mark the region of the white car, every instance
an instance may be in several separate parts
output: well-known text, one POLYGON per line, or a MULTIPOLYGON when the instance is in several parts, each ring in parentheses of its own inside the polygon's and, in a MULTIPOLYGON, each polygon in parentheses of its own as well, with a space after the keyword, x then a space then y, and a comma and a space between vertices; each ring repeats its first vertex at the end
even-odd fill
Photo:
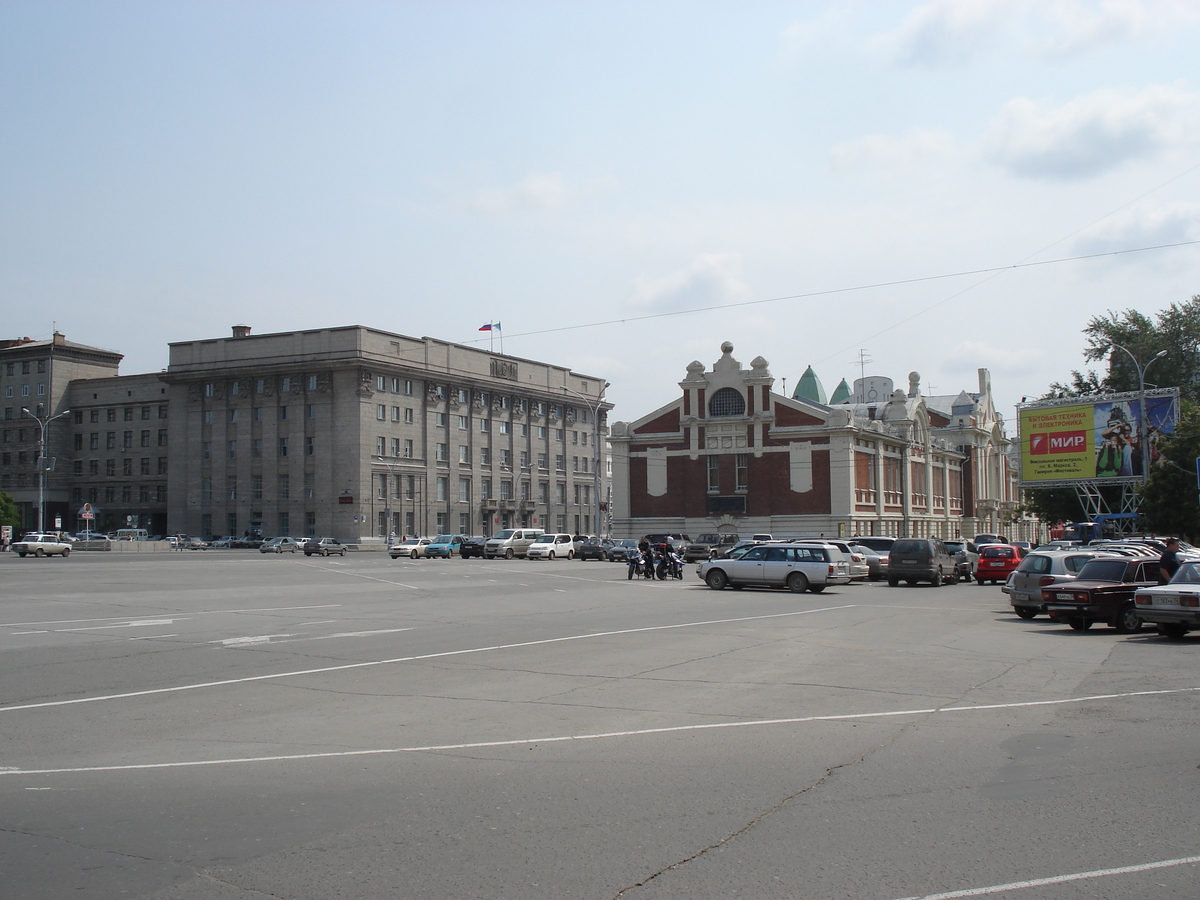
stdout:
POLYGON ((392 560, 402 556, 414 559, 425 556, 425 549, 431 542, 431 538, 425 537, 423 538, 412 538, 405 540, 393 545, 389 552, 392 560))
POLYGON ((61 540, 56 534, 44 533, 31 533, 26 535, 19 541, 13 543, 10 550, 23 558, 30 554, 39 557, 54 555, 69 556, 71 549, 71 544, 61 540))
POLYGON ((1182 638, 1187 632, 1200 630, 1200 561, 1189 560, 1182 563, 1169 584, 1165 585, 1138 589, 1134 599, 1137 613, 1143 622, 1156 625, 1159 634, 1172 639, 1182 638))
POLYGON ((1080 569, 1091 559, 1116 555, 1097 550, 1079 547, 1072 550, 1035 550, 1025 557, 1000 588, 1008 596, 1017 616, 1027 620, 1046 612, 1042 591, 1045 587, 1075 579, 1080 569))
POLYGON ((738 589, 746 585, 762 585, 772 587, 786 587, 794 592, 810 591, 820 594, 829 584, 849 584, 851 580, 849 563, 837 546, 816 542, 778 542, 753 545, 745 552, 734 558, 722 558, 701 562, 698 567, 698 575, 711 589, 720 590, 728 586, 738 589))
POLYGON ((526 552, 527 559, 546 559, 551 560, 557 558, 573 559, 576 552, 571 534, 563 534, 547 533, 538 536, 529 545, 526 552))

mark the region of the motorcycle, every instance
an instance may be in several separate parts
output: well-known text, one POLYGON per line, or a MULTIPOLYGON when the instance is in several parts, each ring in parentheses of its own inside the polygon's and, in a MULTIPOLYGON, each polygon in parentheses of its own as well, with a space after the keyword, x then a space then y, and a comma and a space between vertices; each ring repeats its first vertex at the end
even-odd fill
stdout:
POLYGON ((669 551, 661 556, 655 568, 655 574, 659 580, 664 580, 669 577, 682 580, 683 576, 684 561, 680 555, 672 551, 669 551))
POLYGON ((639 552, 628 556, 628 580, 632 580, 635 576, 652 579, 654 578, 654 564, 643 554, 639 552))

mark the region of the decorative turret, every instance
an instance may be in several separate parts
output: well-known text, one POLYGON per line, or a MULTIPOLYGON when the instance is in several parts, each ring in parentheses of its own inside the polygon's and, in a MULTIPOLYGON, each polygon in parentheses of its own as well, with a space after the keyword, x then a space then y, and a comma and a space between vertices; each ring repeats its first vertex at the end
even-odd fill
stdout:
POLYGON ((824 405, 828 402, 822 383, 810 365, 802 375, 793 393, 792 398, 818 403, 824 405))

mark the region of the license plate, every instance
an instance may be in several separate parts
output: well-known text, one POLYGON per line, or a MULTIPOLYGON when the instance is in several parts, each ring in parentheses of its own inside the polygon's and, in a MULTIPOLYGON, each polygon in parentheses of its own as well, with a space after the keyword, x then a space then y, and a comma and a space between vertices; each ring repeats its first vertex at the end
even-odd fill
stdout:
POLYGON ((915 560, 901 560, 901 564, 910 565, 914 565, 918 562, 915 560))
POLYGON ((1057 600, 1064 601, 1071 601, 1075 599, 1072 594, 1059 593, 1055 595, 1057 600))

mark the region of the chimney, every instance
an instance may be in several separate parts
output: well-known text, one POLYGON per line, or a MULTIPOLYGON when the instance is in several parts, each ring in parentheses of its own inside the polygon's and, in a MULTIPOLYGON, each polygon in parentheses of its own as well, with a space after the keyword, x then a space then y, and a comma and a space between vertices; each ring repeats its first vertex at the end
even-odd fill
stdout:
POLYGON ((251 326, 242 324, 232 326, 232 334, 234 338, 244 338, 249 336, 251 332, 251 326))
POLYGON ((53 346, 65 346, 66 341, 65 339, 65 335, 59 332, 55 331, 53 334, 53 346))

